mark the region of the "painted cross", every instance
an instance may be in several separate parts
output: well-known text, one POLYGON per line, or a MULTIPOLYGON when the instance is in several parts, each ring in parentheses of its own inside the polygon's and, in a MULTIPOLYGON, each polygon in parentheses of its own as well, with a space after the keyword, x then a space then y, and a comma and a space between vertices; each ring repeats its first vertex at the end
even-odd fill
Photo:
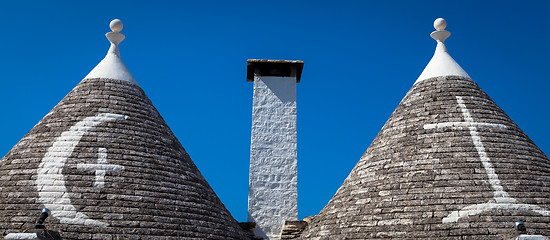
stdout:
POLYGON ((98 163, 96 164, 77 164, 77 169, 86 170, 95 170, 95 176, 96 174, 94 185, 92 186, 99 188, 105 187, 104 186, 104 181, 107 169, 108 170, 115 170, 119 171, 124 169, 124 167, 119 165, 109 164, 107 164, 107 155, 106 148, 99 148, 98 153, 98 163))
POLYGON ((527 204, 522 204, 516 203, 516 199, 512 198, 503 188, 493 167, 487 154, 477 130, 478 127, 490 127, 500 129, 507 129, 507 126, 501 124, 483 123, 474 122, 472 117, 461 96, 456 96, 457 101, 463 115, 465 122, 448 122, 433 124, 428 124, 424 125, 424 129, 429 129, 449 127, 467 127, 470 133, 474 146, 475 146, 483 166, 487 174, 490 183, 494 191, 494 198, 486 203, 470 205, 463 208, 450 214, 442 220, 443 223, 456 222, 463 217, 480 214, 484 211, 491 210, 526 210, 536 212, 545 216, 550 216, 550 211, 547 210, 535 205, 527 204))

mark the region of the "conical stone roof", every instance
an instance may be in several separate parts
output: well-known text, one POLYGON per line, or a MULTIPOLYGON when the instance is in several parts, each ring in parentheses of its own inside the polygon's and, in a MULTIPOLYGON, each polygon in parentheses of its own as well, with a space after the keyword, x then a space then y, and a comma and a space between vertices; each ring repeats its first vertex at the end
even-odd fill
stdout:
MULTIPOLYGON (((515 221, 525 221, 529 233, 550 236, 550 160, 467 74, 462 76, 453 74, 460 71, 452 71, 453 75, 444 72, 425 78, 419 78, 401 102, 327 206, 315 217, 302 235, 302 239, 362 239, 385 238, 432 239, 511 239, 519 235, 514 228, 515 221)), ((430 69, 424 71, 438 73, 437 69, 430 69)))
POLYGON ((116 76, 130 76, 131 78, 113 79, 110 74, 97 78, 89 76, 83 80, 26 135, 22 138, 0 162, 0 233, 2 237, 9 233, 21 233, 35 228, 35 222, 43 208, 51 209, 51 216, 46 219, 45 226, 50 231, 57 231, 63 239, 246 239, 245 234, 218 198, 142 89, 138 86, 130 75, 114 71, 116 76))

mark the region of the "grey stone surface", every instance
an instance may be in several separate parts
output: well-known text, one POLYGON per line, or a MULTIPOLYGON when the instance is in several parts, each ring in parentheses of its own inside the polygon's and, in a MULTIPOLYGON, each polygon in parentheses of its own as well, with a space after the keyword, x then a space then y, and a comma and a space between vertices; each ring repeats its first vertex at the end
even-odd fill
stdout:
POLYGON ((46 201, 56 209, 63 209, 52 213, 45 223, 49 230, 58 231, 64 239, 247 239, 245 234, 210 187, 186 152, 140 87, 130 82, 110 79, 86 79, 81 82, 47 115, 25 136, 12 149, 0 162, 0 237, 10 233, 17 233, 34 228, 34 223, 46 201), (122 115, 126 118, 99 122, 91 129, 84 120, 103 113, 122 115), (45 163, 46 155, 60 156, 70 153, 63 165, 47 167, 45 163), (67 135, 70 129, 75 132, 87 129, 75 146, 71 146, 73 136, 67 135), (55 168, 61 168, 62 179, 52 172, 55 168), (68 140, 57 144, 54 150, 53 142, 63 137, 68 140), (97 170, 91 164, 103 164, 101 169, 97 170), (89 164, 84 167, 78 168, 77 164, 89 164), (96 222, 107 226, 93 226, 96 222), (103 185, 94 183, 104 181, 103 185), (51 178, 44 178, 44 173, 51 178))
POLYGON ((425 80, 414 85, 396 109, 345 181, 325 208, 313 218, 302 235, 302 239, 368 239, 383 238, 424 239, 512 239, 519 236, 513 226, 516 221, 527 222, 529 234, 550 236, 550 160, 492 100, 469 78, 448 76, 425 80))
POLYGON ((282 229, 281 238, 281 239, 285 239, 289 240, 294 239, 298 239, 304 230, 307 226, 308 223, 305 221, 285 221, 285 223, 282 229))

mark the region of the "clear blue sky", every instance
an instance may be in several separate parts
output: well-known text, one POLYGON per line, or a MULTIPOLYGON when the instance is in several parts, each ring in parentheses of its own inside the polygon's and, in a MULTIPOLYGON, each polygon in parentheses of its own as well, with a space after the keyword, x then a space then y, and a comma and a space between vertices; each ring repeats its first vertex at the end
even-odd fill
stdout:
POLYGON ((104 35, 112 18, 123 20, 126 38, 120 47, 123 60, 222 201, 238 221, 246 221, 247 207, 249 151, 253 84, 246 81, 246 60, 253 58, 304 60, 305 64, 301 82, 298 87, 299 218, 317 214, 331 198, 431 58, 436 44, 429 36, 437 17, 445 18, 452 36, 446 41, 450 54, 468 73, 544 152, 550 153, 549 101, 547 95, 550 91, 550 43, 550 6, 547 1, 323 1, 207 1, 200 1, 67 1, 1 1, 0 6, 0 23, 2 27, 0 66, 2 76, 0 83, 1 130, 0 155, 4 155, 88 73, 106 54, 109 44, 104 35))

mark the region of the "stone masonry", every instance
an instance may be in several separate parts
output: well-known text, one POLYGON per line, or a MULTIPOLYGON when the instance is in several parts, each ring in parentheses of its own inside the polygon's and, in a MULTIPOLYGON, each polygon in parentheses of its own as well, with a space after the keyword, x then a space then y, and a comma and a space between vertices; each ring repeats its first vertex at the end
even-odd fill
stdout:
POLYGON ((297 140, 296 117, 296 77, 255 77, 254 82, 253 113, 252 125, 249 196, 248 201, 249 208, 248 221, 256 222, 256 235, 271 238, 279 238, 285 220, 296 220, 298 216, 297 205, 297 140))
POLYGON ((45 206, 53 212, 44 224, 48 230, 57 232, 65 239, 249 239, 220 201, 179 142, 140 87, 130 81, 96 78, 83 80, 48 114, 25 136, 12 149, 0 162, 0 239, 9 233, 23 233, 33 229, 35 221, 45 206))
POLYGON ((249 73, 254 73, 253 79, 254 84, 250 164, 248 210, 248 222, 256 222, 255 235, 269 239, 280 239, 283 226, 286 220, 297 220, 298 215, 297 204, 297 146, 296 83, 299 78, 296 74, 296 62, 280 60, 249 60, 249 73))
POLYGON ((474 81, 467 77, 446 76, 427 79, 416 83, 406 95, 330 202, 311 222, 303 234, 301 239, 368 239, 385 238, 418 239, 512 239, 519 235, 514 228, 515 221, 525 221, 529 234, 550 236, 550 160, 492 100, 474 81))

